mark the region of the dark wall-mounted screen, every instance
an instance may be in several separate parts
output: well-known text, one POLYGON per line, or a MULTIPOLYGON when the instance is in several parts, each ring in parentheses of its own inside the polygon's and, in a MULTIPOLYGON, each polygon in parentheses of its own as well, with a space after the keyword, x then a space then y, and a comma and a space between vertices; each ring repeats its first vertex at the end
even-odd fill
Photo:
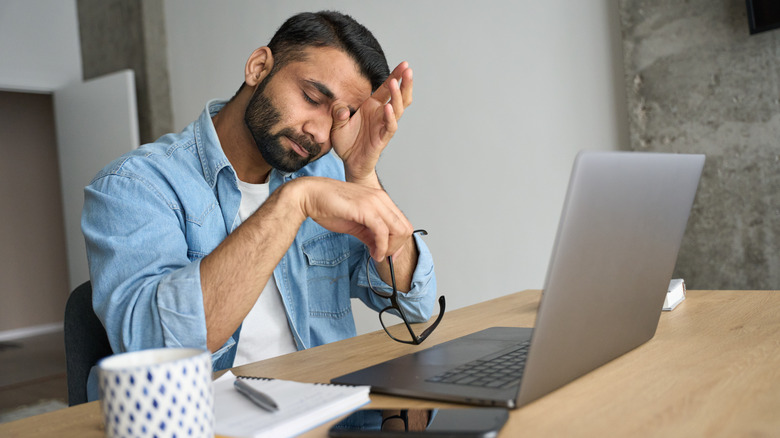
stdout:
POLYGON ((780 0, 746 0, 749 25, 751 34, 762 32, 778 28, 780 28, 780 0))

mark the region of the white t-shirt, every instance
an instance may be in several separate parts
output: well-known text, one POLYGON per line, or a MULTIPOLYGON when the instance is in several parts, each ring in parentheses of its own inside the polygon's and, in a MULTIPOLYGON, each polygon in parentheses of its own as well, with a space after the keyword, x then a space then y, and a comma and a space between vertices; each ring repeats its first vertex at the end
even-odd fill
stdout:
MULTIPOLYGON (((237 366, 296 351, 296 345, 287 319, 280 292, 272 275, 255 304, 243 322, 233 366, 237 366)), ((239 209, 239 218, 242 223, 258 209, 269 196, 269 184, 250 184, 239 180, 238 184, 241 194, 241 203, 239 209)))

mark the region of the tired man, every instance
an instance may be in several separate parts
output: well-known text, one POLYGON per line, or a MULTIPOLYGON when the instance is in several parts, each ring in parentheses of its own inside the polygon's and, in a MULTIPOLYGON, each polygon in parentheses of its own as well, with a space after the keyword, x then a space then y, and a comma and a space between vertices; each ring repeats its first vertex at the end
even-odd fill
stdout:
MULTIPOLYGON (((244 82, 231 101, 209 101, 200 117, 180 133, 167 135, 123 156, 104 168, 86 188, 82 227, 86 240, 95 311, 104 324, 114 352, 163 347, 197 347, 211 350, 215 371, 350 337, 356 334, 350 299, 357 298, 378 311, 389 302, 369 289, 368 283, 381 292, 391 291, 388 256, 392 256, 400 303, 411 322, 429 319, 437 291, 431 255, 419 235, 380 185, 374 166, 396 130, 400 118, 412 100, 412 71, 404 61, 390 73, 383 51, 370 32, 350 17, 336 12, 301 13, 286 21, 268 44, 253 51, 244 68, 244 82)), ((94 368, 89 383, 90 400, 97 396, 94 368)))

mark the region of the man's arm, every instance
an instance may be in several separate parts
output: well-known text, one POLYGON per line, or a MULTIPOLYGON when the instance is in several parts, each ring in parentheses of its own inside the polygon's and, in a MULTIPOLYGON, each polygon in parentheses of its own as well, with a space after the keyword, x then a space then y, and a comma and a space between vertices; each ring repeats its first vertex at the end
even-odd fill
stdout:
MULTIPOLYGON (((378 189, 383 189, 376 173, 376 165, 381 154, 398 128, 398 123, 406 108, 412 103, 413 89, 413 72, 407 62, 402 62, 393 71, 387 79, 357 111, 350 119, 347 107, 336 107, 333 112, 334 124, 331 136, 334 149, 344 163, 346 181, 378 189)), ((398 291, 410 291, 413 273, 417 264, 418 252, 414 241, 410 236, 399 250, 392 254, 398 291)), ((389 265, 386 260, 374 257, 378 261, 377 269, 383 281, 389 284, 391 280, 389 265)))
POLYGON ((304 177, 287 183, 274 192, 260 208, 232 233, 210 254, 202 260, 200 268, 208 347, 212 351, 217 351, 234 332, 249 312, 284 254, 292 243, 302 222, 309 216, 327 230, 354 235, 367 245, 374 259, 385 259, 387 255, 396 253, 411 240, 412 226, 383 190, 326 178, 304 177))
MULTIPOLYGON (((135 165, 140 151, 120 160, 121 167, 112 165, 103 172, 86 188, 82 222, 93 290, 93 305, 105 328, 113 349, 116 353, 163 347, 206 347, 206 341, 198 260, 200 251, 210 251, 224 236, 199 235, 198 246, 192 247, 186 238, 188 231, 197 234, 201 225, 187 220, 186 215, 162 184, 141 175, 145 174, 135 165), (208 241, 211 237, 218 242, 208 241)), ((207 211, 211 208, 207 202, 199 206, 190 206, 193 211, 200 207, 207 211)), ((216 228, 224 230, 224 225, 215 217, 216 228)))
POLYGON ((283 255, 288 249, 304 219, 310 217, 332 231, 354 235, 365 243, 375 257, 383 257, 396 251, 408 239, 412 227, 384 191, 328 178, 302 177, 279 187, 258 211, 223 240, 220 236, 202 237, 201 247, 191 248, 187 241, 183 224, 197 232, 200 225, 186 220, 175 203, 160 194, 165 191, 149 189, 155 185, 132 172, 126 172, 119 175, 106 175, 96 179, 85 191, 85 205, 82 223, 89 256, 95 308, 104 324, 113 348, 117 352, 167 346, 203 346, 216 352, 235 331, 251 308, 283 255), (191 250, 211 252, 198 261, 196 253, 189 257, 191 250), (213 244, 207 241, 211 237, 222 240, 213 244))

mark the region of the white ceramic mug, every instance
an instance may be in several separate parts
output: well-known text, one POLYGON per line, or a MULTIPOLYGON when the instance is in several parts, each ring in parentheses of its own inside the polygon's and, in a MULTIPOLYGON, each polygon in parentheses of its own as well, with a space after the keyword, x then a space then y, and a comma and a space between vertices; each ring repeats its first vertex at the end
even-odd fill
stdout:
POLYGON ((101 407, 105 423, 106 437, 212 437, 214 433, 214 397, 213 393, 211 355, 208 351, 188 348, 161 348, 118 354, 103 359, 98 363, 101 407))

